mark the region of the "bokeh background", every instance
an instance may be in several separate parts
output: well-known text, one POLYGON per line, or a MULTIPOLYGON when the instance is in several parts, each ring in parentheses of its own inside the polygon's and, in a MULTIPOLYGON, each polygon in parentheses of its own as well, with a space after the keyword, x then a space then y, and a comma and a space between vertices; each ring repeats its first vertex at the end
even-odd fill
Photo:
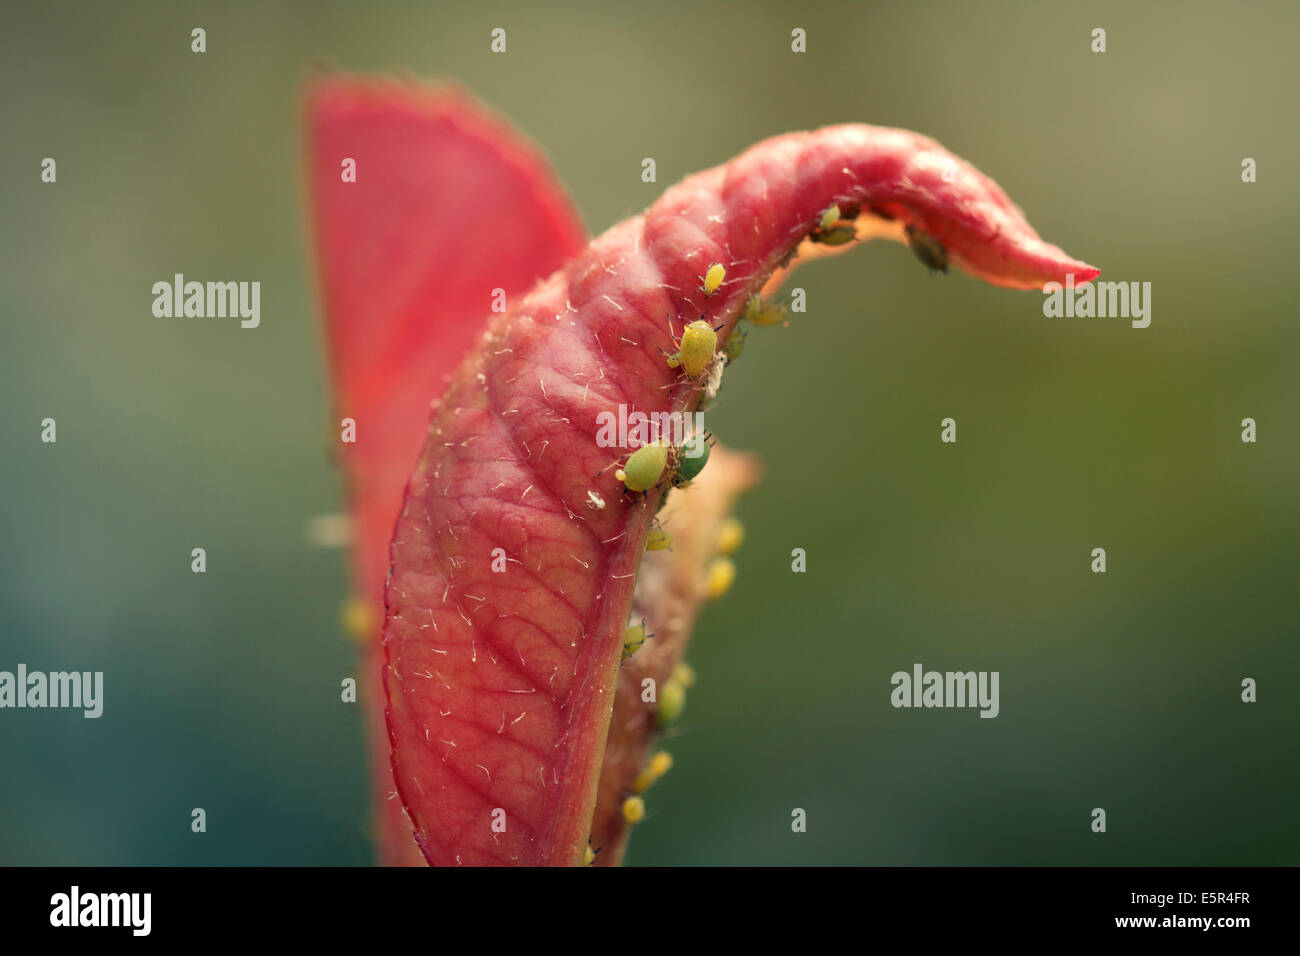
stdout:
POLYGON ((1153 323, 1042 317, 1042 296, 929 275, 902 246, 878 243, 798 273, 811 307, 784 329, 755 330, 708 424, 728 444, 762 453, 768 477, 742 507, 749 533, 734 591, 704 614, 690 656, 701 677, 628 859, 631 864, 1279 864, 1300 862, 1297 613, 1300 528, 1300 271, 1294 266, 1300 136, 1294 117, 1300 8, 1288 3, 932 3, 343 4, 339 3, 7 4, 0 42, 0 431, 0 666, 105 671, 105 716, 92 722, 73 712, 0 711, 0 863, 366 864, 369 860, 360 709, 339 702, 339 680, 357 671, 338 613, 348 587, 344 553, 310 546, 304 522, 341 508, 341 479, 328 458, 330 410, 303 207, 298 106, 303 81, 327 68, 455 77, 543 144, 593 232, 641 210, 671 182, 777 132, 851 120, 927 132, 998 179, 1043 235, 1117 280, 1152 282, 1153 323), (1001 715, 891 709, 888 675, 912 666, 1001 672, 1001 715), (151 283, 173 275, 262 281, 262 324, 153 318, 151 283), (508 29, 508 54, 488 52, 492 27, 508 29), (1108 574, 1089 573, 1091 548, 1108 549, 1108 574), (958 420, 958 444, 939 443, 939 420, 958 420), (58 159, 57 185, 39 182, 42 157, 58 159), (807 29, 808 54, 788 52, 793 27, 807 29), (791 548, 808 549, 808 573, 790 573, 791 548), (207 809, 208 833, 190 833, 190 808, 207 809), (640 182, 643 156, 658 160, 658 185, 640 182), (1259 703, 1239 702, 1245 676, 1259 680, 1259 703), (808 810, 808 833, 790 833, 791 808, 808 810), (1091 808, 1107 808, 1109 832, 1090 832, 1091 808), (58 419, 58 444, 38 440, 45 416, 58 419), (207 29, 208 53, 190 53, 192 27, 207 29), (1257 445, 1239 441, 1245 416, 1260 423, 1257 445), (207 548, 208 573, 190 573, 194 546, 207 548), (1089 52, 1092 28, 1107 29, 1108 52, 1089 52), (1259 182, 1242 184, 1240 161, 1256 158, 1259 182))

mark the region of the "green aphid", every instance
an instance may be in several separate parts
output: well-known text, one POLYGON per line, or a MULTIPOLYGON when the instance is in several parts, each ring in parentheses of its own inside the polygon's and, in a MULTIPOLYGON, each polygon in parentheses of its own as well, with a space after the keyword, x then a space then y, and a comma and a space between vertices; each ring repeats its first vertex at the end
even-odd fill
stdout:
POLYGON ((667 363, 670 368, 681 368, 691 379, 697 379, 707 370, 715 355, 717 343, 716 330, 706 321, 702 319, 690 323, 683 332, 677 352, 668 356, 667 363))
POLYGON ((644 622, 640 624, 631 626, 624 631, 623 640, 622 660, 626 660, 633 656, 643 645, 648 636, 645 629, 644 622))
POLYGON ((681 446, 677 453, 678 465, 672 476, 672 484, 676 487, 682 487, 688 484, 701 473, 709 459, 711 448, 707 433, 694 435, 681 446))
MULTIPOLYGON (((837 246, 846 244, 852 241, 856 236, 855 228, 851 225, 845 224, 839 224, 844 217, 840 205, 832 205, 822 212, 818 226, 812 231, 809 238, 814 242, 830 246, 837 246)), ((856 216, 856 207, 853 212, 856 216)))
POLYGON ((774 303, 766 303, 759 295, 753 295, 747 302, 742 318, 758 326, 772 326, 778 324, 784 320, 787 310, 784 306, 774 303))
POLYGON ((841 246, 853 241, 856 237, 856 232, 854 226, 845 224, 846 225, 836 225, 818 232, 812 236, 813 241, 823 245, 832 246, 841 246))
POLYGON ((739 358, 743 351, 745 343, 746 333, 743 329, 737 328, 733 328, 727 339, 724 348, 724 353, 727 359, 728 364, 732 364, 739 358))
POLYGON ((635 450, 629 457, 625 465, 615 471, 615 477, 624 484, 627 490, 634 492, 644 492, 656 486, 662 477, 668 458, 668 447, 661 443, 646 444, 635 450))
POLYGON ((905 229, 908 245, 919 260, 932 271, 946 273, 949 260, 946 248, 934 237, 910 224, 905 229))

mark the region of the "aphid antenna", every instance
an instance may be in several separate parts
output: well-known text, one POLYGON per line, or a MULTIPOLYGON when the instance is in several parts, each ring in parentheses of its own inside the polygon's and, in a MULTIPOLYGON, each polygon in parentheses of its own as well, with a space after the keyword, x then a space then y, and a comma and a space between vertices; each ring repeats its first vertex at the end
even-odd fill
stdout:
MULTIPOLYGON (((670 344, 679 345, 681 337, 674 330, 672 324, 674 317, 670 311, 666 317, 670 342, 670 344)), ((670 352, 662 347, 657 347, 660 352, 667 356, 671 357, 674 353, 670 352)), ((683 330, 685 330, 687 323, 683 321, 683 330)), ((681 319, 680 314, 676 318, 681 319)), ((702 313, 701 318, 705 317, 702 313)))
POLYGON ((666 314, 666 322, 671 340, 676 342, 677 335, 674 331, 672 323, 675 318, 680 320, 681 318, 680 314, 675 316, 670 310, 666 314))

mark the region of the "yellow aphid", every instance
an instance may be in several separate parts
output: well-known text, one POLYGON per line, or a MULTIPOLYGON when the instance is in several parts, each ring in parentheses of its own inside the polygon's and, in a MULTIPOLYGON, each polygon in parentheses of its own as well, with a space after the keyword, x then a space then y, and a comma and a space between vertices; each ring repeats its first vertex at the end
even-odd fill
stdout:
POLYGON ((691 665, 687 662, 683 660, 677 664, 671 676, 670 680, 679 684, 684 688, 689 689, 695 685, 697 678, 696 673, 691 665))
POLYGON ((584 865, 589 866, 595 861, 595 854, 589 844, 585 851, 584 865))
POLYGON ((651 757, 648 767, 656 778, 661 777, 671 769, 673 765, 673 759, 670 753, 664 751, 660 751, 651 757))
POLYGON ((713 559, 707 567, 705 580, 704 595, 707 599, 716 600, 720 598, 729 591, 734 582, 736 574, 736 568, 734 562, 728 557, 720 556, 713 559))
POLYGON ((821 216, 819 225, 822 230, 828 230, 840 220, 841 216, 841 211, 839 205, 833 205, 824 210, 821 216))
POLYGON ((670 770, 673 764, 673 757, 665 751, 660 751, 653 755, 635 779, 632 789, 637 794, 645 793, 656 781, 670 770))
POLYGON ((760 296, 755 295, 748 300, 742 317, 755 325, 762 326, 773 326, 782 322, 785 318, 787 311, 785 307, 774 303, 765 303, 760 296))
POLYGON ((623 641, 622 659, 627 660, 643 645, 647 637, 645 630, 644 623, 628 627, 624 632, 623 641))
POLYGON ((656 551, 668 549, 672 547, 673 540, 671 536, 661 528, 657 527, 652 527, 648 533, 645 546, 645 550, 650 551, 656 551))
POLYGON ((343 601, 340 609, 341 623, 344 630, 351 638, 359 643, 365 643, 375 635, 378 627, 378 621, 367 603, 357 596, 353 596, 343 601))
POLYGON ((680 717, 684 709, 686 701, 686 689, 684 685, 671 678, 660 687, 658 697, 655 717, 657 725, 660 729, 664 729, 674 724, 680 717))
POLYGON ((645 816, 645 801, 639 796, 630 796, 624 800, 622 807, 622 814, 626 823, 630 825, 634 825, 642 821, 645 816))
POLYGON ((709 267, 704 278, 703 287, 705 294, 710 296, 714 294, 725 279, 726 275, 725 267, 719 263, 714 263, 709 267))
POLYGON ((677 353, 670 356, 667 361, 668 365, 673 368, 681 367, 690 378, 700 377, 712 363, 717 347, 717 333, 704 319, 691 322, 683 332, 677 353))
POLYGON ((730 517, 723 522, 718 533, 717 550, 724 555, 732 555, 736 553, 743 543, 745 534, 744 526, 740 520, 734 517, 730 517))

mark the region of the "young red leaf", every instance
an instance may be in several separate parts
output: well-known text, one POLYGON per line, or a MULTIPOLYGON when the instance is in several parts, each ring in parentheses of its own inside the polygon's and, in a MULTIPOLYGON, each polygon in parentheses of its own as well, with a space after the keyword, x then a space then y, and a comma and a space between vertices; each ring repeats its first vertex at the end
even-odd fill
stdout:
POLYGON ((597 445, 598 414, 623 406, 648 413, 691 410, 702 390, 666 363, 685 324, 707 310, 723 346, 743 307, 800 248, 813 255, 848 247, 807 241, 832 205, 855 211, 853 235, 918 235, 963 270, 995 284, 1030 289, 1073 273, 1077 285, 1099 272, 1042 241, 996 184, 925 137, 899 130, 841 125, 767 140, 724 165, 686 179, 642 214, 612 228, 490 323, 488 336, 466 359, 437 403, 394 535, 384 638, 389 665, 385 676, 396 783, 426 857, 438 864, 577 864, 585 859, 634 581, 661 488, 631 499, 607 466, 621 451, 597 445))
POLYGON ((337 416, 356 420, 356 442, 342 445, 354 531, 354 571, 357 589, 374 626, 363 653, 363 699, 374 764, 374 801, 381 863, 423 863, 394 790, 379 680, 384 662, 379 638, 390 541, 406 482, 427 430, 429 403, 485 327, 494 288, 514 295, 555 270, 586 242, 580 219, 539 153, 506 122, 453 86, 433 89, 402 83, 343 79, 318 82, 310 88, 305 113, 310 194, 337 416))

